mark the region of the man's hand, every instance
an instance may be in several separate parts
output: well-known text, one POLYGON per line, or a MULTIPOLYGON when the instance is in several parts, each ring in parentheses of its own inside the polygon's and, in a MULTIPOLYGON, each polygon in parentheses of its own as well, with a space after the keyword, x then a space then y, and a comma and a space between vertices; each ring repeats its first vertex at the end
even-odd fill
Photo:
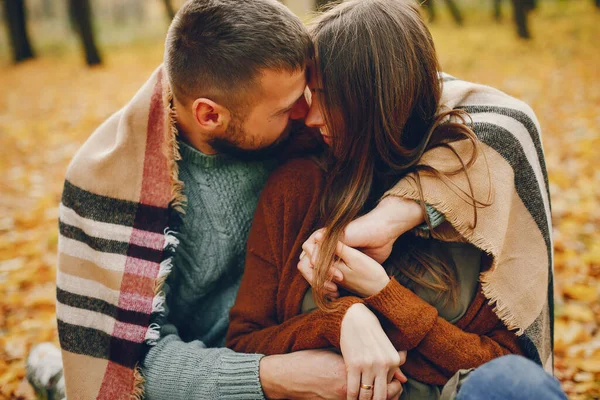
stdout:
MULTIPOLYGON (((267 356, 261 359, 259 369, 260 379, 265 397, 269 399, 319 399, 346 400, 346 383, 347 369, 342 357, 334 352, 326 350, 308 350, 282 355, 267 356)), ((402 391, 401 383, 397 379, 393 379, 387 386, 388 399, 397 399, 402 391)))

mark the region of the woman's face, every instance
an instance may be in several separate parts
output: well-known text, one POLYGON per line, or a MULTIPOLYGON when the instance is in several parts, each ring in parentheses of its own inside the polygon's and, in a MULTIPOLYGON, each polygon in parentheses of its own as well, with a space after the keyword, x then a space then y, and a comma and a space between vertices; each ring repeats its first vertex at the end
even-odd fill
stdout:
POLYGON ((309 127, 318 128, 323 138, 323 141, 329 146, 331 146, 332 138, 328 132, 322 110, 323 110, 322 105, 323 90, 317 80, 314 73, 312 74, 308 84, 311 94, 311 102, 309 110, 304 123, 309 127))

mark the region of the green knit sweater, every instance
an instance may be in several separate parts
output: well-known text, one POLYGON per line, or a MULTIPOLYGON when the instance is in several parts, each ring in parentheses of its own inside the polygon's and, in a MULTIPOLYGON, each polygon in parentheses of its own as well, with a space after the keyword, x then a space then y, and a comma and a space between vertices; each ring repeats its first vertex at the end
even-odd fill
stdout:
MULTIPOLYGON (((243 272, 247 237, 260 193, 270 173, 276 165, 273 160, 245 162, 223 155, 205 155, 180 141, 182 159, 179 163, 180 172, 188 202, 179 235, 180 243, 176 250, 173 269, 163 287, 167 299, 165 307, 169 322, 161 327, 161 339, 150 350, 142 363, 145 385, 146 398, 150 400, 209 399, 264 399, 259 379, 258 364, 262 355, 236 353, 223 347, 228 326, 228 314, 235 300, 243 272)), ((443 216, 433 210, 427 209, 434 226, 443 221, 443 216)))
POLYGON ((224 155, 206 156, 182 142, 181 147, 180 175, 188 201, 179 235, 180 243, 176 250, 173 269, 164 286, 168 323, 161 327, 161 338, 156 346, 152 347, 142 363, 145 380, 146 399, 264 399, 258 373, 258 365, 261 355, 236 353, 223 347, 228 324, 228 313, 235 300, 243 271, 247 237, 260 192, 275 165, 273 161, 243 162, 224 155))

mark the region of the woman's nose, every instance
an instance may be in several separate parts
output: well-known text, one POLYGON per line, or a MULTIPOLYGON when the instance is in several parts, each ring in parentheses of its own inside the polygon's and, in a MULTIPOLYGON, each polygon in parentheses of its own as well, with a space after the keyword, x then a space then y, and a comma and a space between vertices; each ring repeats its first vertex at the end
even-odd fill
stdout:
POLYGON ((308 111, 308 113, 305 119, 305 125, 317 128, 322 127, 325 125, 323 117, 319 106, 314 99, 308 111))

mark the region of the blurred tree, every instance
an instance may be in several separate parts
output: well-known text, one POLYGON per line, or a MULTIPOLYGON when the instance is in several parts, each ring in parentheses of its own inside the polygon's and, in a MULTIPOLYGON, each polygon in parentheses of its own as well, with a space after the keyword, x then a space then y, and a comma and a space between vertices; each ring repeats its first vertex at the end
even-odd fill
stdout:
POLYGON ((75 28, 80 37, 85 54, 87 64, 91 66, 94 65, 101 64, 101 58, 96 45, 92 25, 91 7, 89 0, 69 0, 69 12, 75 28))
POLYGON ((498 22, 500 22, 502 18, 501 5, 502 1, 500 0, 493 0, 494 12, 494 19, 498 22))
POLYGON ((600 8, 600 0, 595 0, 595 3, 596 7, 600 8))
MULTIPOLYGON (((459 9, 454 0, 445 0, 446 3, 454 20, 459 26, 463 25, 463 19, 462 14, 459 9)), ((428 11, 430 21, 433 22, 435 18, 435 8, 433 0, 424 0, 422 4, 426 6, 428 11)))
POLYGON ((536 8, 537 4, 537 0, 512 0, 513 10, 514 19, 517 26, 517 32, 519 37, 525 39, 530 39, 531 37, 528 26, 528 22, 527 18, 529 12, 536 8))
POLYGON ((10 39, 10 43, 13 53, 13 60, 16 63, 35 57, 28 36, 26 22, 26 10, 24 0, 4 0, 4 14, 8 31, 8 35, 10 39))
POLYGON ((164 0, 164 2, 167 13, 169 20, 171 20, 174 18, 175 14, 176 13, 171 0, 164 0))

